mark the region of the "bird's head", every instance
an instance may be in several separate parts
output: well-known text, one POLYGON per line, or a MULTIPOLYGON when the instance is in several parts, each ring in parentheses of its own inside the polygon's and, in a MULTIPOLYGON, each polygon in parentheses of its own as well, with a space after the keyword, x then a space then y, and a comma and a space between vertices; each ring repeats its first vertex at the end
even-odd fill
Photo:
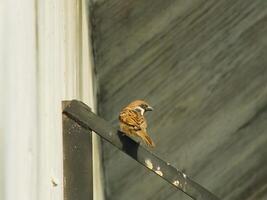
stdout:
POLYGON ((145 115, 143 114, 147 111, 152 111, 153 109, 148 103, 142 100, 138 100, 134 101, 127 106, 128 107, 131 109, 141 113, 141 115, 145 115))

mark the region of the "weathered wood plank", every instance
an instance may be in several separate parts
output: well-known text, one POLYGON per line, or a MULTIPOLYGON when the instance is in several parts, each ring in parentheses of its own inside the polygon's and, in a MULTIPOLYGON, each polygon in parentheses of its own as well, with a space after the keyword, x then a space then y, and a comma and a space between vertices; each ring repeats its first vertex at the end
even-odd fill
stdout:
MULTIPOLYGON (((193 181, 185 174, 181 172, 172 166, 168 163, 159 158, 140 145, 135 141, 131 139, 114 128, 107 122, 99 117, 97 115, 90 111, 89 107, 82 103, 74 99, 68 106, 66 106, 63 112, 70 118, 72 119, 78 124, 84 128, 95 132, 113 145, 124 152, 138 162, 143 165, 148 169, 155 173, 176 188, 182 191, 194 199, 199 200, 219 200, 216 196, 208 191, 200 185, 193 181)), ((69 156, 70 152, 69 151, 67 155, 69 156)), ((72 160, 71 164, 74 162, 72 160)), ((73 139, 70 141, 73 142, 73 139)), ((72 128, 74 124, 73 122, 72 128)), ((71 133, 70 131, 67 133, 71 133)))
MULTIPOLYGON (((63 162, 64 184, 64 200, 93 200, 93 169, 92 165, 93 160, 92 155, 92 135, 89 130, 84 128, 68 117, 63 113, 63 162)), ((64 101, 63 104, 63 109, 69 105, 71 101, 64 101)))

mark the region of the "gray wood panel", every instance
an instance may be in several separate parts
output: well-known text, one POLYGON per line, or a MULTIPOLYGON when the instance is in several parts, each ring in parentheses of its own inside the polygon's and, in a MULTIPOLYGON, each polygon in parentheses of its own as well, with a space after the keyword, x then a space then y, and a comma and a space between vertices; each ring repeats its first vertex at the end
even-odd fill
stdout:
MULTIPOLYGON (((64 200, 72 200, 76 199, 81 200, 93 200, 93 170, 92 161, 93 157, 92 152, 92 134, 86 129, 82 127, 75 121, 64 114, 62 114, 62 126, 63 135, 62 133, 63 145, 63 170, 64 178, 63 176, 64 184, 63 192, 64 194, 64 200)), ((63 101, 62 104, 62 110, 63 110, 70 106, 71 101, 63 101)), ((56 186, 56 183, 53 182, 53 185, 56 186)))
MULTIPOLYGON (((117 126, 119 110, 131 101, 137 99, 145 99, 156 108, 154 112, 148 113, 149 131, 157 146, 153 151, 158 155, 183 170, 192 178, 200 183, 223 199, 258 199, 267 199, 267 55, 267 0, 223 0, 219 1, 203 0, 108 0, 96 2, 93 11, 93 37, 96 71, 98 79, 99 95, 98 102, 100 115, 117 126)), ((107 199, 115 200, 148 199, 189 199, 146 170, 103 141, 104 167, 107 199)))

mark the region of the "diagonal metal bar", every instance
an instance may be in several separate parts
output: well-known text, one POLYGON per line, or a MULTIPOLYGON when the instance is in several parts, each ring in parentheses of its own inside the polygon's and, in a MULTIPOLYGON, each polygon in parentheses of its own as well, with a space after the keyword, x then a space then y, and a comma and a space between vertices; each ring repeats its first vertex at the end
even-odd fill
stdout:
POLYGON ((92 112, 91 112, 89 107, 85 104, 77 100, 73 100, 62 112, 75 121, 80 125, 85 128, 93 131, 116 147, 124 152, 132 158, 147 168, 155 173, 175 187, 194 199, 199 200, 219 200, 219 198, 197 183, 192 180, 186 175, 158 157, 139 144, 116 129, 109 123, 92 112))

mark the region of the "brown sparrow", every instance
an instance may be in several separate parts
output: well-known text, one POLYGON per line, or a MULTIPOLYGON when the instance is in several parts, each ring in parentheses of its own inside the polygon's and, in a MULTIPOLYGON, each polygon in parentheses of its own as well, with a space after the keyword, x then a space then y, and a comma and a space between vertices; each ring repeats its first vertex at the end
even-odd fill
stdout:
POLYGON ((144 114, 147 111, 151 111, 154 109, 148 105, 145 101, 141 100, 136 100, 131 103, 121 110, 119 117, 120 123, 120 128, 122 132, 129 136, 137 136, 141 138, 149 147, 155 147, 155 144, 147 133, 146 129, 147 127, 147 123, 144 114))

